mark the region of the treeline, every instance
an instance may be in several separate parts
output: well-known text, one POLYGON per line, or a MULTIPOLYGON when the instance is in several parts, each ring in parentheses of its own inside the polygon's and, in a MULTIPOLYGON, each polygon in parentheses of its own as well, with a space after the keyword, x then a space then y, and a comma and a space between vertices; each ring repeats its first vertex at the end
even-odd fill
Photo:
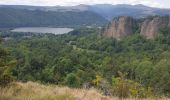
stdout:
POLYGON ((39 81, 43 83, 49 83, 61 85, 66 85, 72 87, 95 87, 102 91, 106 95, 117 95, 121 97, 147 97, 153 95, 159 96, 161 95, 170 96, 170 39, 170 32, 168 28, 163 28, 165 29, 161 29, 161 33, 159 37, 153 40, 148 40, 138 34, 135 34, 120 41, 112 38, 107 38, 101 37, 98 33, 98 29, 81 29, 73 31, 68 34, 60 35, 47 34, 41 35, 31 35, 31 38, 29 34, 27 34, 18 36, 13 33, 7 35, 0 33, 3 38, 7 37, 11 37, 8 41, 3 42, 2 46, 8 48, 11 52, 11 56, 17 61, 16 66, 12 68, 12 74, 17 80, 22 81, 39 81))
POLYGON ((65 12, 45 11, 35 10, 35 11, 10 8, 2 7, 0 9, 0 26, 1 28, 18 27, 32 27, 39 26, 37 27, 44 26, 48 26, 57 27, 55 26, 62 27, 68 27, 73 26, 71 27, 78 26, 89 26, 93 25, 96 26, 100 26, 105 24, 108 22, 104 18, 97 14, 89 11, 76 12, 70 11, 65 12))

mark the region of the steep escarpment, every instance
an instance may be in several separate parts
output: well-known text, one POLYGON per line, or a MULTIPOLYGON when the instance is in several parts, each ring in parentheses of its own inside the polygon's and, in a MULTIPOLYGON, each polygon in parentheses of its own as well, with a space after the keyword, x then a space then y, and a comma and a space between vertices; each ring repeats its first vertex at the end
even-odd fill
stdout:
POLYGON ((138 30, 140 34, 148 39, 152 39, 158 36, 160 32, 160 28, 163 27, 170 27, 170 17, 168 16, 161 16, 149 17, 142 19, 142 22, 141 19, 135 19, 130 17, 124 16, 120 17, 118 17, 113 19, 113 20, 104 30, 104 32, 102 32, 102 35, 106 37, 112 37, 118 39, 120 39, 124 37, 128 36, 137 32, 137 30, 138 30))
POLYGON ((166 27, 170 25, 170 18, 167 16, 163 17, 156 17, 149 19, 150 18, 145 19, 141 26, 141 30, 140 34, 144 36, 149 39, 155 38, 160 32, 160 28, 162 27, 166 27))
POLYGON ((109 37, 113 37, 119 39, 123 37, 127 36, 131 34, 133 34, 133 30, 136 24, 136 23, 135 19, 131 18, 132 17, 123 16, 122 17, 118 17, 113 19, 111 23, 112 24, 110 24, 106 27, 104 32, 103 35, 104 36, 109 37))

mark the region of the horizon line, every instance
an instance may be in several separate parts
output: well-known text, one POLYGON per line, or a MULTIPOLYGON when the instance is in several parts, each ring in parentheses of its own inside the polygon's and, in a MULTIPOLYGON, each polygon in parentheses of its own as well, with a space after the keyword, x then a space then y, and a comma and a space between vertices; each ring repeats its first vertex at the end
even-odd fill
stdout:
POLYGON ((98 4, 82 4, 68 5, 40 5, 26 4, 17 4, 19 5, 15 4, 0 4, 0 6, 33 6, 37 7, 35 6, 40 7, 58 7, 56 6, 63 7, 72 7, 82 5, 88 6, 101 5, 114 5, 112 6, 121 5, 126 5, 135 6, 139 5, 152 8, 166 9, 170 9, 170 8, 164 8, 160 7, 150 6, 143 4, 122 4, 124 3, 120 4, 116 4, 106 3, 102 3, 98 4))

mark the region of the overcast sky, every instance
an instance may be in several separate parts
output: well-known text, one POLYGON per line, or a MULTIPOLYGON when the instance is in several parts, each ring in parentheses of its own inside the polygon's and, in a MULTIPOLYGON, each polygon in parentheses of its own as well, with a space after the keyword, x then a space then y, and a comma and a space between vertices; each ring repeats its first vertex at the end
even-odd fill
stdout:
POLYGON ((131 4, 133 5, 138 4, 142 4, 153 7, 166 8, 170 8, 170 0, 0 0, 0 4, 15 5, 31 5, 46 6, 53 6, 57 5, 66 6, 71 6, 81 4, 91 4, 89 5, 96 4, 131 4))

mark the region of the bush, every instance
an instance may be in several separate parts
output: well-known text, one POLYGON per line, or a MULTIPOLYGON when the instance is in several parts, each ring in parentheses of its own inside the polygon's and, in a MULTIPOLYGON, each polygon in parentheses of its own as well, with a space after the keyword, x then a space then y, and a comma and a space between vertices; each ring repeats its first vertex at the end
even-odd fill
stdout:
POLYGON ((80 86, 80 82, 78 78, 74 73, 70 73, 69 75, 68 73, 65 79, 65 84, 69 86, 70 87, 79 87, 80 86))
POLYGON ((112 85, 114 92, 113 90, 113 94, 120 97, 121 98, 125 98, 129 97, 136 98, 148 98, 152 96, 153 95, 152 90, 150 87, 147 89, 140 84, 136 82, 131 80, 125 79, 125 75, 120 72, 119 73, 120 77, 117 78, 113 77, 112 78, 112 85))
POLYGON ((13 78, 9 75, 2 75, 4 76, 0 76, 0 86, 3 87, 7 86, 7 85, 13 81, 13 78))
POLYGON ((111 91, 110 87, 111 87, 108 81, 103 78, 99 75, 96 75, 96 79, 95 79, 92 81, 93 85, 97 87, 103 94, 103 95, 107 95, 105 96, 110 95, 111 95, 111 91))

